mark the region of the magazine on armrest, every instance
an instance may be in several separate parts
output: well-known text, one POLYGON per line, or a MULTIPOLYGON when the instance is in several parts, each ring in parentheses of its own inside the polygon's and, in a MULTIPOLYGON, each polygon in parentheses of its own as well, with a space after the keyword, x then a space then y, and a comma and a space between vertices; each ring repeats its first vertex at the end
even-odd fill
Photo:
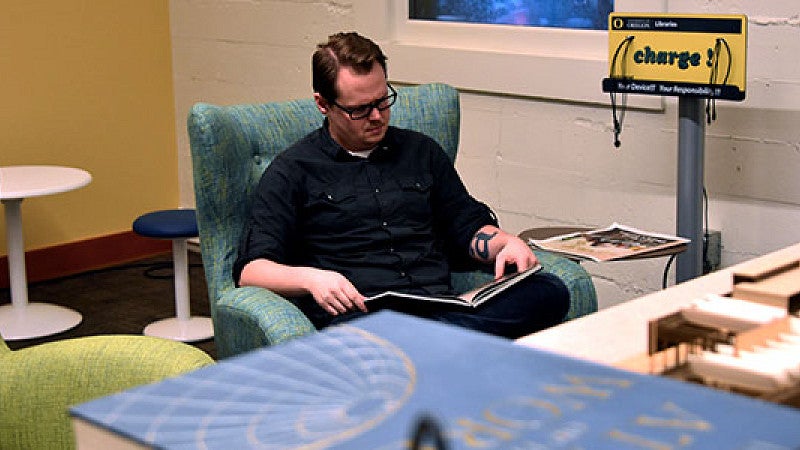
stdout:
POLYGON ((454 304, 469 307, 477 307, 518 282, 541 270, 542 266, 538 264, 526 270, 506 275, 498 279, 467 292, 457 296, 431 296, 412 294, 393 291, 387 291, 377 295, 365 298, 365 301, 369 301, 383 299, 406 299, 437 302, 454 304))
POLYGON ((678 251, 678 247, 684 247, 691 241, 681 237, 644 231, 631 227, 615 223, 610 226, 589 231, 564 234, 545 239, 529 239, 529 244, 541 249, 581 259, 596 261, 603 261, 625 259, 631 259, 648 255, 653 256, 669 249, 678 251))

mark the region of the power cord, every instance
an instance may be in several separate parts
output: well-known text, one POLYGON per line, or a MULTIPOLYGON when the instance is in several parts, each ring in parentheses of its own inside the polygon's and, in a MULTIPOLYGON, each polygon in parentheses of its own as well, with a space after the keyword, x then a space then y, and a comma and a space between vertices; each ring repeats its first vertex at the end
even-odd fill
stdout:
MULTIPOLYGON (((705 186, 703 186, 703 194, 704 222, 702 255, 703 273, 704 275, 709 273, 713 270, 708 255, 710 235, 709 228, 709 204, 707 192, 705 186)), ((666 289, 668 285, 668 273, 673 261, 677 255, 673 253, 670 257, 665 266, 662 278, 662 289, 666 289)))
MULTIPOLYGON (((121 271, 140 268, 144 269, 144 277, 152 279, 169 279, 173 278, 173 274, 158 274, 154 272, 162 270, 173 269, 173 261, 154 261, 152 262, 132 263, 117 265, 89 270, 56 278, 57 280, 68 279, 95 274, 99 274, 116 271, 121 271)), ((203 264, 194 263, 188 265, 188 269, 197 268, 202 268, 203 264)), ((55 280, 46 280, 41 282, 31 283, 32 284, 54 281, 55 280)))
POLYGON ((708 197, 707 192, 705 186, 703 186, 704 214, 703 248, 702 252, 703 274, 707 274, 711 272, 713 268, 710 261, 708 257, 709 244, 710 236, 709 229, 708 210, 709 208, 708 203, 708 197))
MULTIPOLYGON (((144 276, 151 279, 172 279, 175 275, 171 272, 175 266, 173 261, 165 261, 163 262, 155 262, 148 264, 142 264, 141 267, 145 267, 144 276), (165 274, 159 274, 158 271, 164 271, 169 270, 170 272, 165 274)), ((187 268, 194 268, 203 267, 203 264, 189 264, 187 268)), ((120 267, 124 269, 128 267, 120 267)))
POLYGON ((668 280, 668 274, 670 267, 676 256, 676 254, 672 254, 668 260, 663 273, 662 284, 662 289, 666 289, 667 288, 668 280))

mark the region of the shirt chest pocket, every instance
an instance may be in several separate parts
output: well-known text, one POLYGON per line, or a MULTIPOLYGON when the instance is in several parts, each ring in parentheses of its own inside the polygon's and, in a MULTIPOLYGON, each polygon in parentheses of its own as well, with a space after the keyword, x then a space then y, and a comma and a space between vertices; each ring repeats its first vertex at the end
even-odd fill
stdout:
POLYGON ((334 231, 350 229, 358 224, 369 211, 364 198, 360 198, 358 192, 351 186, 340 185, 336 186, 328 186, 310 191, 310 196, 306 205, 301 213, 305 218, 304 222, 312 227, 322 227, 334 231))
POLYGON ((397 198, 392 202, 396 212, 404 215, 410 219, 424 223, 430 220, 432 212, 431 194, 432 184, 432 177, 428 176, 418 176, 398 180, 399 189, 397 198))

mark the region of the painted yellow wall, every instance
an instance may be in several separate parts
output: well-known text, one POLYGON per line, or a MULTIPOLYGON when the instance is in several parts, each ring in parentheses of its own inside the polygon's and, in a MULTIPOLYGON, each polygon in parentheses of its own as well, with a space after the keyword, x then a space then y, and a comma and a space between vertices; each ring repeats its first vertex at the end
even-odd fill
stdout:
MULTIPOLYGON (((94 180, 86 187, 72 192, 24 200, 22 210, 26 249, 31 250, 130 230, 132 220, 145 211, 178 206, 177 161, 168 2, 161 0, 108 0, 87 2, 82 0, 32 0, 4 2, 0 16, 0 165, 54 164, 84 168, 92 174, 94 180)), ((0 222, 0 252, 6 254, 5 223, 4 218, 0 222)))

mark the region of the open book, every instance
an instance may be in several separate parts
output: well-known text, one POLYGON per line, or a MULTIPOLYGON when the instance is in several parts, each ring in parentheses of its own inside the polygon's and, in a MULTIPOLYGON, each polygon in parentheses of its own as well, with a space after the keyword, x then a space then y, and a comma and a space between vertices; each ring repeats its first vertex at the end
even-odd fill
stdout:
POLYGON ((393 299, 406 299, 426 301, 447 303, 470 307, 476 307, 520 281, 542 269, 542 266, 538 264, 524 271, 506 275, 498 279, 472 290, 457 296, 430 296, 404 293, 393 291, 387 291, 377 295, 365 298, 365 301, 393 299))
POLYGON ((529 244, 541 249, 580 259, 585 259, 595 261, 603 261, 655 256, 678 253, 684 250, 690 240, 680 237, 643 231, 631 227, 615 223, 610 226, 583 232, 578 232, 561 235, 545 239, 530 239, 529 244))

